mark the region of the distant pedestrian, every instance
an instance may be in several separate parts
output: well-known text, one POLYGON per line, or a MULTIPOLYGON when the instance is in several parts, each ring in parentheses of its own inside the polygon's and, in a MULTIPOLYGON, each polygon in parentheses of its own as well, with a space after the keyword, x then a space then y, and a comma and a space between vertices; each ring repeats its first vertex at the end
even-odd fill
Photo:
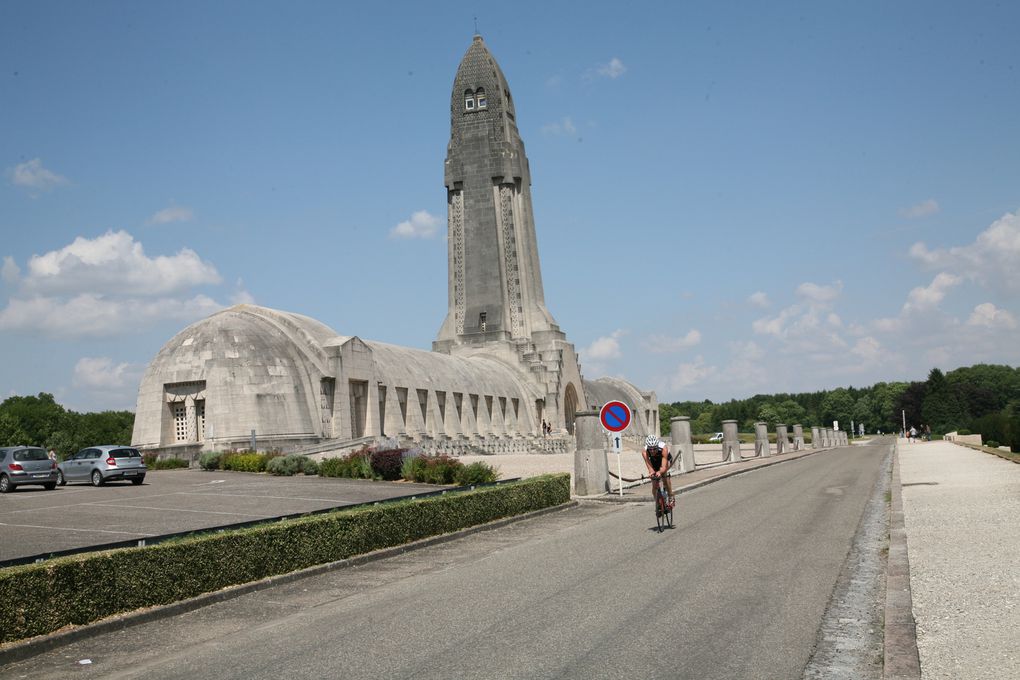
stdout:
POLYGON ((546 422, 543 418, 541 426, 542 428, 542 435, 544 438, 547 434, 547 429, 548 427, 546 422))
POLYGON ((51 448, 48 452, 48 456, 51 461, 56 461, 57 459, 57 455, 54 449, 51 448))
POLYGON ((909 431, 908 439, 908 443, 912 443, 914 439, 916 439, 917 435, 917 431, 915 427, 913 426, 912 426, 909 431))

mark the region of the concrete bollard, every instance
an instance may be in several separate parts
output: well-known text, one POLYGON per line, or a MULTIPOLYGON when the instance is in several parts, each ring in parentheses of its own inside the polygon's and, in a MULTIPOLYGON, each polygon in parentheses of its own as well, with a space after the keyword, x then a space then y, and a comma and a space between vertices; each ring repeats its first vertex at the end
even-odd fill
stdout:
POLYGON ((826 428, 826 438, 827 446, 831 448, 836 447, 835 438, 835 434, 833 428, 826 428))
POLYGON ((812 434, 812 448, 817 449, 822 447, 821 435, 820 428, 816 426, 812 426, 811 430, 812 434))
POLYGON ((789 447, 787 437, 787 426, 784 424, 776 424, 776 449, 777 455, 789 452, 789 447))
POLYGON ((599 413, 595 411, 583 411, 575 413, 575 433, 576 445, 574 467, 574 493, 579 496, 587 496, 603 493, 609 491, 609 478, 606 451, 606 438, 599 421, 599 413))
POLYGON ((793 424, 793 440, 792 445, 793 451, 799 451, 805 449, 804 442, 803 429, 801 424, 793 424))
POLYGON ((671 452, 675 458, 679 456, 678 468, 680 473, 688 473, 693 471, 696 465, 694 457, 694 451, 691 436, 690 420, 688 416, 677 416, 670 419, 671 452))
POLYGON ((741 460, 740 449, 740 445, 737 428, 737 420, 722 420, 723 433, 722 452, 724 462, 738 462, 741 460))
POLYGON ((767 423, 761 422, 755 422, 755 457, 769 457, 771 453, 768 437, 767 427, 767 423))

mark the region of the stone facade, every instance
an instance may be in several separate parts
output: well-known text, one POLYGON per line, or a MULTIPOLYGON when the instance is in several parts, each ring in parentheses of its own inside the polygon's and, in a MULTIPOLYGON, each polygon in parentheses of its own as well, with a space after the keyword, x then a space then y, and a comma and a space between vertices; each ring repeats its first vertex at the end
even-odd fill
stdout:
POLYGON ((637 436, 659 432, 657 396, 618 379, 584 380, 575 350, 545 305, 530 191, 530 170, 516 122, 516 112, 506 79, 479 35, 475 36, 456 73, 451 100, 451 134, 445 166, 448 213, 448 310, 431 352, 344 336, 312 318, 253 305, 237 305, 187 327, 167 343, 149 365, 139 389, 133 443, 144 449, 187 452, 248 447, 254 430, 258 448, 313 451, 336 450, 388 437, 432 451, 502 453, 563 450, 573 438, 543 436, 542 421, 549 423, 555 435, 573 434, 575 414, 616 399, 632 405, 632 423, 626 434, 637 436))

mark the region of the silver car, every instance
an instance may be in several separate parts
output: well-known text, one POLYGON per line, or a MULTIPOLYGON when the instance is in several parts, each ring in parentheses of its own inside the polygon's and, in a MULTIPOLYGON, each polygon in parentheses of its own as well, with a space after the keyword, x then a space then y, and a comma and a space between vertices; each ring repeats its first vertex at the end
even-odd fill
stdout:
POLYGON ((48 490, 55 489, 58 479, 58 472, 56 468, 56 462, 50 459, 46 451, 40 447, 20 446, 0 448, 0 493, 7 493, 22 485, 41 485, 48 490))
POLYGON ((121 480, 130 480, 135 486, 143 483, 147 468, 140 453, 134 448, 125 446, 105 445, 83 449, 57 466, 57 482, 61 485, 71 482, 86 482, 99 487, 108 481, 121 480))

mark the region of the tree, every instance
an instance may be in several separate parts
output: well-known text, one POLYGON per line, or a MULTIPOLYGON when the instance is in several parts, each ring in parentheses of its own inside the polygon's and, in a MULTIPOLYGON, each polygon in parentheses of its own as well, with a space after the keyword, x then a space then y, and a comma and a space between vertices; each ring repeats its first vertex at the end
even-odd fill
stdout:
POLYGON ((833 421, 839 421, 842 429, 848 429, 851 421, 854 407, 854 400, 848 388, 838 388, 829 392, 822 401, 821 408, 821 414, 822 422, 827 425, 833 421))
POLYGON ((934 367, 929 374, 921 411, 922 421, 930 427, 933 432, 943 433, 963 427, 969 420, 965 409, 955 387, 949 384, 941 370, 934 367))

